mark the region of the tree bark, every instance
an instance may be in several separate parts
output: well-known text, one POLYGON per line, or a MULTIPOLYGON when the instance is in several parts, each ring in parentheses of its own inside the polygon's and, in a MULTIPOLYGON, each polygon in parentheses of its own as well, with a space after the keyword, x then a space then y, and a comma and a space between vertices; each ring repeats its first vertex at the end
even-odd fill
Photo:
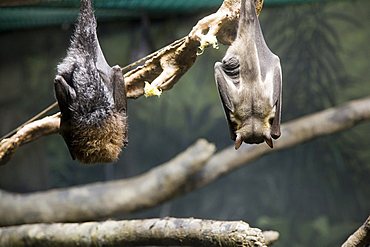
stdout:
POLYGON ((370 121, 370 97, 359 100, 351 101, 341 106, 329 109, 282 124, 282 135, 275 144, 275 148, 271 149, 265 145, 244 145, 236 152, 232 146, 219 152, 206 162, 213 151, 213 146, 198 144, 199 148, 191 148, 183 154, 176 158, 177 162, 171 161, 135 178, 102 183, 96 183, 87 185, 27 194, 16 194, 0 191, 0 225, 9 225, 40 222, 76 222, 111 217, 119 213, 130 213, 155 206, 174 197, 207 185, 221 176, 238 168, 266 154, 291 147, 318 137, 335 133, 349 128, 364 121, 370 121), (195 165, 191 162, 200 162, 195 165), (203 155, 201 150, 206 151, 203 155), (192 170, 193 166, 197 167, 192 170))
POLYGON ((350 236, 349 237, 342 246, 343 247, 365 247, 370 245, 370 215, 361 227, 359 228, 350 236))
MULTIPOLYGON (((248 247, 262 247, 267 246, 263 234, 260 229, 250 227, 247 223, 240 221, 219 221, 195 219, 167 218, 162 219, 152 219, 98 222, 55 224, 35 224, 0 228, 0 246, 76 246, 136 246, 153 245, 166 246, 170 245, 206 247, 218 246, 229 247, 227 246, 248 247)), ((275 239, 269 239, 269 244, 276 240, 277 233, 275 234, 275 239)))

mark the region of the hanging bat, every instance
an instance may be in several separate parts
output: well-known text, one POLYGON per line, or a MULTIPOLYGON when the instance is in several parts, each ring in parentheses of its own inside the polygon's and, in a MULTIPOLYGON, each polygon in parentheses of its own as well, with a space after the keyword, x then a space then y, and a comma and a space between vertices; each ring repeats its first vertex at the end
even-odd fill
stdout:
POLYGON ((272 138, 277 139, 281 134, 280 129, 282 94, 282 80, 280 60, 279 57, 272 53, 266 44, 260 26, 255 9, 254 0, 241 0, 241 6, 239 23, 236 39, 228 49, 222 61, 215 64, 215 75, 216 83, 225 113, 229 128, 231 137, 235 142, 235 149, 238 149, 243 142, 248 143, 261 143, 264 141, 273 149, 272 138))
POLYGON ((57 99, 61 114, 60 132, 66 143, 73 159, 77 159, 84 163, 110 162, 117 159, 122 147, 127 145, 127 104, 124 80, 122 72, 119 66, 110 67, 106 61, 99 44, 96 31, 96 21, 90 0, 81 0, 80 12, 71 42, 66 56, 63 60, 57 67, 57 74, 54 81, 55 95, 57 99))

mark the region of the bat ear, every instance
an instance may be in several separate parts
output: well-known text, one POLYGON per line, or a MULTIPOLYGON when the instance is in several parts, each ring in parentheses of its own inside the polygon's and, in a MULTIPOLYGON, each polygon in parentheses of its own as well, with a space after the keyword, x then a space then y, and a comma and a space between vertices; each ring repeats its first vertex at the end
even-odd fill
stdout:
POLYGON ((267 145, 271 148, 273 148, 273 142, 271 138, 272 137, 268 137, 264 136, 264 139, 267 145))
POLYGON ((243 141, 243 140, 240 133, 239 132, 236 136, 235 145, 235 149, 238 150, 241 145, 243 141))
POLYGON ((68 84, 62 76, 58 75, 55 78, 54 83, 55 93, 56 99, 57 97, 58 104, 62 112, 62 113, 67 111, 70 104, 76 97, 76 93, 74 89, 68 84))
POLYGON ((273 101, 275 104, 276 109, 274 119, 271 126, 271 137, 275 139, 279 138, 281 134, 280 126, 281 120, 281 114, 282 94, 282 89, 281 91, 282 84, 281 69, 280 62, 279 62, 278 66, 275 70, 273 81, 274 84, 273 101))

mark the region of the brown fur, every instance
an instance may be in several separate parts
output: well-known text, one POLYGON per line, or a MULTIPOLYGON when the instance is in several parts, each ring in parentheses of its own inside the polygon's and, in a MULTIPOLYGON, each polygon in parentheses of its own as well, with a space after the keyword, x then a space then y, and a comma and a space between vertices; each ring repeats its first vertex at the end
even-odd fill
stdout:
POLYGON ((86 126, 79 126, 74 129, 71 146, 76 159, 84 163, 95 163, 112 162, 117 160, 123 146, 126 146, 127 136, 127 118, 118 113, 116 113, 107 119, 98 127, 86 126))

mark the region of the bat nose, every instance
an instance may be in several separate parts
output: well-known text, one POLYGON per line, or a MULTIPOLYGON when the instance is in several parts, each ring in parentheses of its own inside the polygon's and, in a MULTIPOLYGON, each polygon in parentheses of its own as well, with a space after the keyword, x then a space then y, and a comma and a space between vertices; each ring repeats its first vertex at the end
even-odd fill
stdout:
POLYGON ((249 136, 246 137, 244 141, 245 143, 254 144, 258 144, 264 142, 263 127, 263 126, 260 120, 252 117, 250 120, 251 120, 251 122, 249 136))
POLYGON ((251 136, 245 139, 244 142, 250 144, 259 144, 263 142, 264 142, 264 140, 263 136, 255 135, 251 135, 251 136))

